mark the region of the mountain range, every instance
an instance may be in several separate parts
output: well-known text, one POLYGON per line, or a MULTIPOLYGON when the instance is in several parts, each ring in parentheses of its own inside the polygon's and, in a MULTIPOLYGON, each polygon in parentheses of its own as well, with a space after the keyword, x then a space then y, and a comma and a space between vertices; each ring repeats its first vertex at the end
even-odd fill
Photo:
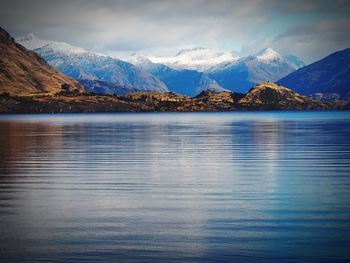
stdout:
MULTIPOLYGON (((182 50, 178 52, 175 56, 170 56, 164 57, 160 56, 144 55, 146 56, 137 55, 137 59, 135 61, 135 53, 131 55, 131 57, 126 59, 131 63, 135 63, 138 64, 142 60, 146 59, 154 63, 166 65, 172 68, 179 69, 186 69, 195 70, 201 72, 210 72, 214 68, 219 65, 223 65, 232 64, 249 56, 250 55, 242 57, 235 55, 231 52, 219 52, 213 49, 201 47, 197 47, 195 48, 182 50)), ((284 61, 289 64, 292 68, 297 69, 305 65, 303 61, 294 55, 288 54, 289 55, 283 56, 284 61)), ((282 56, 277 53, 270 48, 266 48, 255 54, 252 56, 264 56, 265 58, 277 56, 282 56)))
MULTIPOLYGON (((194 70, 205 75, 206 83, 211 83, 211 85, 204 85, 201 89, 197 88, 194 93, 200 90, 217 90, 224 89, 240 93, 245 93, 258 84, 267 81, 273 82, 277 81, 281 85, 286 86, 299 93, 306 96, 313 96, 322 99, 333 100, 339 98, 348 99, 350 95, 350 48, 333 53, 326 57, 309 65, 305 66, 304 62, 297 57, 290 54, 283 56, 270 48, 264 49, 255 54, 242 57, 235 56, 230 53, 220 53, 209 49, 201 48, 197 48, 190 50, 183 50, 173 57, 164 57, 142 56, 134 54, 129 57, 128 61, 138 66, 155 75, 163 81, 168 86, 174 86, 179 83, 183 89, 177 87, 174 91, 179 93, 188 95, 193 93, 183 93, 189 88, 180 81, 186 79, 185 83, 189 83, 189 78, 182 77, 181 72, 185 70, 194 70)), ((191 83, 190 87, 199 86, 198 83, 191 83)), ((185 77, 189 74, 183 74, 185 77)))
POLYGON ((290 55, 284 57, 271 49, 265 49, 254 55, 243 57, 236 56, 229 52, 225 53, 202 47, 184 50, 171 57, 143 56, 134 53, 124 61, 95 52, 90 52, 78 47, 73 46, 66 43, 40 39, 32 34, 16 39, 20 44, 40 54, 43 58, 62 72, 80 81, 90 91, 112 94, 116 92, 121 95, 133 90, 156 91, 171 91, 185 95, 194 96, 203 90, 211 90, 220 91, 225 89, 237 92, 246 92, 253 86, 264 81, 275 81, 295 70, 304 64, 298 57, 290 55), (119 89, 110 88, 115 86, 119 89))
MULTIPOLYGON (((203 90, 195 97, 184 96, 173 92, 139 91, 135 90, 123 96, 107 95, 101 95, 90 93, 75 80, 65 75, 50 65, 36 53, 27 49, 18 43, 4 30, 0 27, 0 113, 51 113, 74 112, 107 112, 130 111, 206 111, 229 110, 264 110, 341 109, 348 108, 349 104, 345 101, 325 102, 303 96, 290 89, 271 82, 265 82, 252 88, 244 94, 227 91, 218 86, 214 86, 211 90, 203 90)), ((172 74, 184 74, 189 71, 189 81, 194 78, 194 74, 199 74, 198 78, 205 78, 205 73, 192 70, 182 69, 174 70, 167 66, 150 62, 149 71, 153 66, 158 71, 168 71, 171 79, 173 78, 172 74)), ((344 50, 325 59, 329 67, 336 61, 340 59, 344 63, 337 70, 344 68, 340 75, 343 79, 348 69, 347 57, 349 50, 344 50)), ((91 79, 84 79, 84 86, 95 85, 94 93, 105 93, 106 81, 91 79)), ((116 93, 125 91, 125 87, 112 82, 108 82, 108 88, 116 93)), ((69 51, 74 54, 81 53, 86 58, 86 51, 78 49, 69 51)), ((55 57, 59 62, 62 57, 55 57)), ((195 90, 191 95, 199 91, 195 90)))
POLYGON ((241 93, 246 93, 254 86, 265 81, 276 82, 289 87, 301 94, 309 96, 329 94, 334 94, 341 97, 349 97, 349 49, 337 52, 308 66, 296 56, 290 54, 283 56, 270 48, 266 48, 254 54, 245 56, 237 56, 230 52, 224 53, 201 47, 179 51, 176 55, 167 57, 133 54, 123 60, 95 52, 87 51, 82 48, 73 46, 66 43, 40 39, 32 34, 16 39, 20 44, 38 53, 51 65, 60 71, 77 80, 89 91, 100 94, 115 94, 124 95, 129 92, 140 91, 146 91, 173 92, 194 97, 202 91, 209 90, 220 92, 226 90, 241 93))
MULTIPOLYGON (((154 68, 160 68, 159 64, 165 66, 179 72, 183 70, 193 70, 205 74, 206 79, 211 79, 211 83, 215 83, 215 86, 236 92, 247 92, 253 86, 265 81, 276 81, 303 66, 304 64, 300 59, 292 55, 282 56, 270 48, 266 48, 255 54, 243 57, 235 56, 231 53, 221 53, 211 49, 205 48, 196 48, 181 51, 173 57, 166 57, 144 56, 134 54, 127 59, 129 62, 141 67, 163 80, 163 73, 168 79, 168 73, 161 70, 154 70, 154 68)), ((207 86, 202 86, 201 88, 197 88, 197 90, 211 89, 207 86)), ((177 79, 180 83, 181 78, 176 78, 172 79, 172 83, 177 79)))

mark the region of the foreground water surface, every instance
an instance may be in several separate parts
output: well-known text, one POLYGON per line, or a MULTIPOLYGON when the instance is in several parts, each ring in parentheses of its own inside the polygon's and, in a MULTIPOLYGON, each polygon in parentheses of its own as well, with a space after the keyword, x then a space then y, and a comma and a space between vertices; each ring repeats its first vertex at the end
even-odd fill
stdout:
POLYGON ((100 261, 143 262, 147 261, 208 262, 344 262, 350 259, 350 112, 256 112, 244 113, 227 113, 82 114, 52 115, 24 115, 0 116, 0 261, 50 261, 61 262, 84 261, 100 261))

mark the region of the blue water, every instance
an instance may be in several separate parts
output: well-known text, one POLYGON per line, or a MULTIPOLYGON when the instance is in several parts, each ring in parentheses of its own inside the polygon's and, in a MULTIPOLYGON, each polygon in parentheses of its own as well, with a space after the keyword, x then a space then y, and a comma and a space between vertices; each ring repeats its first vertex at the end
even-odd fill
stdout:
POLYGON ((345 262, 350 260, 350 112, 235 112, 229 113, 80 114, 62 115, 0 115, 0 262, 52 261, 57 262, 89 261, 156 262, 345 262))

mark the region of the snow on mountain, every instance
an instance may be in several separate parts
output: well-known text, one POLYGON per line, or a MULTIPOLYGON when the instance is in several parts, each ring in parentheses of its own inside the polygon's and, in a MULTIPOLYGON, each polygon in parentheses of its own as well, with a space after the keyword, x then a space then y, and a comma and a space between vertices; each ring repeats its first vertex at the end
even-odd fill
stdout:
POLYGON ((128 57, 124 60, 136 66, 144 67, 145 66, 153 63, 148 57, 135 53, 133 53, 128 57))
POLYGON ((209 69, 207 72, 210 78, 214 79, 217 83, 223 87, 232 91, 244 93, 248 91, 251 87, 263 82, 270 81, 276 81, 294 71, 296 70, 290 63, 279 54, 270 48, 268 48, 260 51, 256 54, 241 58, 237 61, 219 64, 209 69))
POLYGON ((81 48, 62 42, 43 40, 32 34, 17 39, 19 43, 28 48, 33 49, 43 57, 51 64, 66 74, 76 79, 98 80, 100 82, 85 81, 84 83, 94 83, 96 90, 107 90, 110 86, 117 90, 124 86, 131 89, 166 91, 168 86, 171 91, 192 96, 195 92, 208 89, 219 90, 223 88, 238 92, 246 92, 253 86, 262 82, 278 80, 305 65, 300 59, 292 55, 282 56, 271 48, 266 48, 253 55, 242 57, 234 56, 231 52, 223 53, 212 49, 199 47, 191 49, 182 50, 174 56, 145 56, 134 53, 126 59, 127 62, 101 54, 87 51, 81 48), (101 87, 106 83, 107 87, 101 87))
POLYGON ((257 59, 261 61, 268 62, 274 61, 282 59, 282 56, 278 53, 272 49, 271 48, 267 48, 260 51, 254 55, 253 56, 257 59))
POLYGON ((183 50, 179 52, 174 56, 167 57, 147 56, 148 59, 155 63, 163 64, 176 69, 185 69, 196 70, 202 72, 207 70, 215 65, 226 62, 230 61, 232 62, 239 59, 231 53, 224 53, 218 52, 212 49, 198 47, 198 48, 183 50))
POLYGON ((47 47, 52 49, 56 51, 56 52, 60 52, 66 54, 85 54, 89 53, 94 54, 101 56, 103 56, 102 54, 98 54, 94 52, 89 52, 82 48, 73 46, 69 44, 62 42, 54 42, 52 41, 46 45, 41 48, 43 48, 47 47))
MULTIPOLYGON (((133 89, 145 91, 157 91, 166 92, 168 90, 164 83, 154 76, 147 72, 127 62, 104 55, 99 53, 87 51, 82 48, 73 46, 63 42, 59 42, 42 40, 32 34, 19 38, 17 42, 26 47, 32 49, 40 55, 50 64, 58 69, 62 72, 80 81, 85 79, 90 80, 98 80, 99 90, 107 90, 114 85, 118 86, 118 91, 122 86, 128 90, 133 89), (100 88, 105 84, 105 88, 100 88)), ((96 85, 96 82, 86 81, 84 85, 91 84, 96 85)), ((93 89, 93 87, 86 86, 87 89, 93 89)))
POLYGON ((305 66, 305 63, 299 58, 291 54, 288 54, 283 57, 293 68, 297 69, 301 68, 305 66))
POLYGON ((50 43, 50 41, 40 39, 37 37, 32 33, 31 33, 24 36, 17 38, 16 39, 17 42, 28 49, 33 50, 44 46, 50 43))
MULTIPOLYGON (((73 46, 64 42, 59 42, 47 40, 43 40, 31 33, 22 37, 16 39, 16 41, 28 49, 33 50, 47 46, 53 49, 57 52, 60 52, 68 54, 76 54, 89 53, 85 49, 78 47, 73 46)), ((103 54, 98 54, 101 55, 103 54)))
POLYGON ((144 56, 133 54, 129 60, 130 62, 133 61, 138 66, 155 76, 165 83, 169 90, 176 93, 188 96, 193 97, 197 95, 201 92, 206 90, 210 90, 218 92, 225 91, 225 90, 213 80, 209 78, 207 74, 195 70, 183 69, 178 69, 172 68, 166 65, 152 62, 144 56))
POLYGON ((277 52, 270 48, 266 48, 253 55, 249 55, 244 57, 236 57, 229 53, 221 53, 211 49, 203 48, 194 48, 196 49, 182 50, 172 57, 166 57, 144 56, 133 54, 128 60, 129 62, 139 66, 155 75, 165 82, 169 86, 166 82, 177 83, 182 81, 174 77, 180 78, 180 73, 176 73, 169 74, 169 70, 163 67, 157 66, 155 71, 155 65, 161 65, 169 67, 178 71, 185 70, 195 70, 205 74, 211 81, 215 81, 215 84, 223 88, 238 92, 247 92, 253 86, 262 82, 269 81, 275 81, 287 75, 303 65, 302 61, 296 57, 291 55, 284 57, 277 52), (163 75, 167 76, 166 81, 163 75))

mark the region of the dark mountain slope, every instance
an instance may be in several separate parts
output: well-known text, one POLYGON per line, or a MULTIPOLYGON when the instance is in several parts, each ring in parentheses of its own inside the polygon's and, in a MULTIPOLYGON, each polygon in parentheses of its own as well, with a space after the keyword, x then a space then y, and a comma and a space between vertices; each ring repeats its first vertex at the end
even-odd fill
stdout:
POLYGON ((318 93, 323 93, 327 94, 332 93, 336 93, 343 97, 350 97, 350 48, 347 49, 333 53, 330 55, 314 63, 304 67, 294 72, 279 80, 278 83, 287 87, 288 87, 301 94, 309 96, 318 93))

